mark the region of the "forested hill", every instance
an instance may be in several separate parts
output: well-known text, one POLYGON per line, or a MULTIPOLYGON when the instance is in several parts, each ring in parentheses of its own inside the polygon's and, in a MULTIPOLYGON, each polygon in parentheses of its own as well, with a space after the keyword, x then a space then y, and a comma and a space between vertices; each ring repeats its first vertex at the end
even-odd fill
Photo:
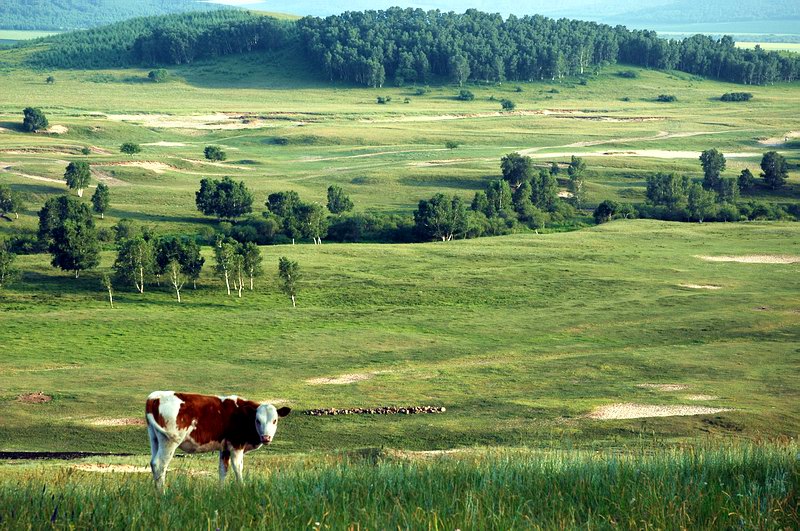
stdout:
POLYGON ((214 4, 202 3, 195 0, 1 0, 0 5, 0 29, 35 30, 69 30, 96 27, 136 17, 209 9, 219 9, 214 4))
POLYGON ((443 79, 454 81, 529 81, 589 75, 596 67, 619 62, 651 68, 680 71, 745 84, 762 84, 800 79, 800 56, 737 48, 729 37, 718 40, 699 35, 683 40, 661 40, 656 33, 569 19, 555 20, 540 16, 503 18, 499 15, 470 10, 463 14, 395 8, 384 11, 351 12, 325 18, 306 17, 294 23, 238 11, 219 11, 137 19, 97 29, 55 36, 33 42, 29 62, 35 66, 65 68, 186 64, 198 59, 256 50, 293 46, 303 50, 306 60, 327 79, 377 87, 387 83, 428 83, 443 79))

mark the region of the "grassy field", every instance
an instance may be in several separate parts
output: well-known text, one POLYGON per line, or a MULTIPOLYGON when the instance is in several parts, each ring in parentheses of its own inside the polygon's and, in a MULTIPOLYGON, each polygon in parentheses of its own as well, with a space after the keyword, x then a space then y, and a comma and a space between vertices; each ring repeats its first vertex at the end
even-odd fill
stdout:
POLYGON ((165 528, 214 529, 572 529, 650 528, 671 529, 791 529, 800 525, 797 494, 800 482, 795 446, 732 446, 641 452, 586 452, 480 451, 438 457, 382 452, 354 452, 349 454, 248 458, 245 485, 218 486, 216 478, 203 476, 215 467, 211 460, 188 458, 176 462, 165 497, 155 496, 147 473, 99 474, 90 470, 142 470, 118 458, 103 464, 0 465, 0 516, 5 529, 142 529, 165 528))
POLYGON ((762 49, 770 51, 774 50, 779 51, 783 51, 800 52, 800 43, 794 42, 785 43, 777 42, 737 42, 735 46, 742 48, 755 48, 756 45, 760 46, 762 49))
MULTIPOLYGON (((253 458, 253 475, 235 497, 217 489, 213 479, 177 473, 166 504, 154 497, 146 475, 102 475, 57 464, 0 464, 0 527, 110 527, 246 527, 417 528, 644 527, 793 527, 797 520, 796 446, 731 444, 731 440, 776 441, 800 434, 800 320, 798 263, 707 262, 701 256, 800 256, 800 227, 797 223, 679 224, 629 219, 570 233, 524 234, 440 244, 273 246, 263 248, 268 273, 245 298, 228 297, 211 272, 211 249, 199 288, 185 290, 180 306, 166 287, 148 286, 143 296, 117 285, 116 309, 109 310, 99 279, 115 259, 108 245, 100 267, 76 280, 50 267, 47 255, 19 256, 20 278, 0 293, 0 450, 132 451, 137 457, 102 462, 138 466, 146 463, 147 437, 139 421, 147 393, 158 388, 237 395, 291 405, 298 412, 283 421, 270 452, 253 458), (439 415, 310 417, 299 412, 320 407, 370 407, 390 404, 446 406, 439 415), (589 416, 614 403, 626 408, 711 408, 698 415, 614 419, 589 416), (299 261, 303 274, 296 310, 278 290, 275 272, 280 255, 299 261), (434 462, 406 459, 408 452, 475 447, 510 448, 471 451, 434 462), (29 404, 17 397, 40 391, 53 400, 29 404), (662 449, 707 441, 702 452, 662 449)), ((38 211, 47 198, 66 192, 62 177, 67 162, 87 158, 95 178, 111 186, 111 209, 98 226, 108 230, 121 218, 135 219, 161 233, 195 233, 217 225, 194 210, 194 194, 202 177, 234 176, 255 192, 257 213, 269 193, 293 188, 306 200, 323 202, 329 184, 342 185, 360 210, 410 214, 420 199, 442 192, 470 197, 500 175, 499 158, 513 150, 529 154, 544 167, 580 154, 588 161, 589 209, 604 199, 643 202, 646 175, 662 170, 700 177, 699 151, 715 146, 729 157, 726 177, 758 166, 763 151, 778 150, 790 160, 790 182, 778 193, 760 187, 749 197, 793 205, 800 203, 798 85, 747 87, 640 69, 635 80, 616 75, 627 66, 609 67, 586 82, 470 85, 476 101, 457 102, 458 87, 433 85, 421 96, 414 87, 355 88, 328 84, 284 54, 255 54, 171 69, 169 83, 148 83, 146 70, 30 71, 19 67, 21 50, 0 51, 0 180, 25 195, 28 205, 17 221, 0 220, 0 238, 36 229, 38 211), (29 134, 21 132, 22 108, 39 105, 60 134, 29 134), (229 160, 216 166, 202 160, 204 145, 222 145, 229 160), (723 92, 752 91, 749 104, 720 103, 723 92), (118 152, 121 142, 140 142, 144 152, 131 157, 118 152), (501 97, 517 102, 515 113, 499 113, 501 97), (654 101, 662 92, 679 97, 673 105, 654 101), (392 96, 390 105, 377 105, 377 96, 392 96)), ((215 471, 214 456, 176 460, 176 466, 215 471)))

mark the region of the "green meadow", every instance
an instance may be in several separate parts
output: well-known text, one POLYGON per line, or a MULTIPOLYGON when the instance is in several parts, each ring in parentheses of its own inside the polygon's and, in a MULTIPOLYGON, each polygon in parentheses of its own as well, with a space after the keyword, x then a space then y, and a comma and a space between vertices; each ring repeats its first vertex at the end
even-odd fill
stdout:
MULTIPOLYGON (((796 222, 696 223, 620 220, 571 232, 548 231, 443 243, 283 245, 263 247, 266 274, 240 298, 226 295, 223 283, 212 275, 213 252, 205 247, 206 268, 196 290, 186 287, 179 305, 166 285, 147 285, 144 295, 117 284, 113 311, 99 280, 114 262, 113 244, 107 242, 99 268, 76 279, 51 267, 48 255, 18 256, 19 278, 0 291, 0 450, 130 452, 135 457, 100 460, 101 465, 145 466, 150 454, 142 419, 145 397, 157 388, 241 396, 292 406, 271 448, 246 457, 246 485, 220 490, 213 479, 189 471, 216 471, 215 456, 174 460, 166 499, 155 498, 147 474, 103 474, 62 464, 0 463, 0 527, 115 528, 189 527, 194 528, 572 528, 797 527, 797 447, 800 393, 800 227, 796 222), (444 414, 313 417, 301 414, 306 408, 434 405, 448 408, 444 414), (297 308, 278 290, 277 261, 282 255, 298 261, 302 271, 297 308), (18 397, 41 391, 53 400, 30 404, 18 397), (602 415, 612 404, 636 418, 602 415), (705 259, 754 256, 753 263, 705 259), (428 451, 461 450, 432 460, 428 451), (668 416, 636 415, 657 408, 668 416)), ((167 83, 147 82, 147 70, 33 71, 19 67, 21 49, 0 51, 0 181, 23 194, 27 203, 18 220, 0 220, 0 238, 35 230, 43 201, 68 191, 62 179, 68 161, 89 160, 95 180, 111 187, 111 207, 97 227, 110 230, 121 218, 133 219, 163 235, 216 230, 218 222, 197 212, 193 199, 201 178, 231 176, 254 192, 256 214, 269 193, 295 189, 304 200, 322 202, 329 184, 342 185, 359 210, 410 215, 419 201, 442 191, 468 199, 500 175, 499 159, 518 150, 545 168, 581 155, 587 161, 588 215, 604 199, 643 203, 646 176, 659 171, 701 177, 698 153, 714 146, 729 157, 725 177, 749 168, 758 175, 762 153, 776 149, 790 161, 789 183, 777 192, 760 187, 747 197, 795 208, 800 201, 798 84, 744 87, 677 73, 638 69, 635 80, 617 76, 627 65, 608 66, 586 81, 472 84, 475 101, 457 101, 458 86, 358 88, 328 83, 286 54, 253 54, 172 68, 167 83), (42 107, 56 133, 22 133, 22 108, 42 107), (222 146, 228 161, 213 164, 202 159, 206 145, 222 146), (739 90, 755 94, 749 103, 723 103, 718 97, 739 90), (118 152, 122 142, 139 142, 143 151, 131 157, 118 152), (516 112, 500 113, 503 97, 516 102, 516 112), (659 93, 677 95, 676 103, 657 103, 659 93)))

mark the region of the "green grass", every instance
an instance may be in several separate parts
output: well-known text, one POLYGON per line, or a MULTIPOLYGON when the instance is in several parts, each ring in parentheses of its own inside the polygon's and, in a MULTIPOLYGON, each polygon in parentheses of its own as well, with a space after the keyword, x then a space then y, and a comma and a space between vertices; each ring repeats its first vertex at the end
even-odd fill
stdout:
POLYGON ((735 46, 742 48, 755 48, 756 45, 760 46, 762 49, 770 51, 774 50, 779 51, 783 51, 800 52, 800 43, 794 42, 787 43, 775 42, 737 42, 735 46))
POLYGON ((70 465, 3 465, 0 477, 0 515, 4 528, 108 529, 155 528, 228 529, 510 529, 617 528, 790 529, 800 525, 797 494, 800 483, 796 445, 780 446, 739 445, 668 450, 586 453, 582 452, 488 451, 424 458, 377 451, 329 456, 248 457, 245 484, 220 487, 214 477, 190 476, 215 468, 212 460, 174 462, 177 469, 168 475, 168 490, 164 497, 155 495, 149 474, 100 474, 77 470, 70 465))
MULTIPOLYGON (((800 427, 798 364, 800 360, 796 265, 703 262, 695 255, 778 254, 800 255, 800 227, 796 224, 672 224, 632 220, 567 234, 526 235, 419 245, 290 245, 264 248, 268 275, 241 299, 226 296, 220 281, 210 278, 211 255, 198 291, 185 290, 180 306, 167 289, 150 286, 142 296, 118 286, 117 309, 109 310, 96 271, 77 280, 52 270, 44 256, 19 257, 23 278, 2 293, 5 311, 0 316, 0 339, 4 345, 0 437, 3 449, 45 450, 148 451, 143 428, 95 426, 98 418, 141 418, 145 395, 156 388, 237 394, 259 400, 281 400, 298 409, 389 405, 444 405, 447 414, 412 416, 291 417, 283 423, 275 448, 282 452, 381 446, 425 450, 478 445, 609 446, 650 434, 674 442, 715 434, 749 438, 795 435, 800 427), (660 405, 699 404, 734 409, 718 415, 606 421, 583 418, 596 407, 620 402, 660 405), (277 258, 285 255, 299 262, 304 272, 296 310, 277 289, 277 258), (365 372, 372 378, 348 385, 310 385, 307 379, 365 372), (41 390, 55 399, 47 404, 18 404, 15 396, 41 390), (643 383, 675 383, 689 386, 683 393, 660 392, 636 387, 643 383), (719 291, 686 289, 679 284, 716 284, 719 291), (686 400, 692 393, 717 397, 701 403, 686 400)), ((109 266, 114 256, 105 253, 102 268, 109 266)))
POLYGON ((0 40, 9 41, 21 41, 34 39, 57 34, 60 32, 48 31, 22 30, 14 30, 0 29, 0 40))

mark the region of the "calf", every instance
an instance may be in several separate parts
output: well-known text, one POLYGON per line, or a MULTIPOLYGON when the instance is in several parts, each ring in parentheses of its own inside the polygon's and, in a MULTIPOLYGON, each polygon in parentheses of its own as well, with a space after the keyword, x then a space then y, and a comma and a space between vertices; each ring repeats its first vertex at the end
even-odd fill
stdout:
POLYGON ((233 474, 241 482, 244 453, 270 443, 276 433, 278 418, 287 416, 292 410, 287 407, 276 409, 272 404, 261 404, 234 396, 222 397, 166 391, 156 391, 149 395, 146 405, 146 418, 151 448, 151 468, 157 489, 163 490, 165 473, 177 447, 188 453, 219 451, 219 467, 220 481, 224 480, 233 456, 233 474))

